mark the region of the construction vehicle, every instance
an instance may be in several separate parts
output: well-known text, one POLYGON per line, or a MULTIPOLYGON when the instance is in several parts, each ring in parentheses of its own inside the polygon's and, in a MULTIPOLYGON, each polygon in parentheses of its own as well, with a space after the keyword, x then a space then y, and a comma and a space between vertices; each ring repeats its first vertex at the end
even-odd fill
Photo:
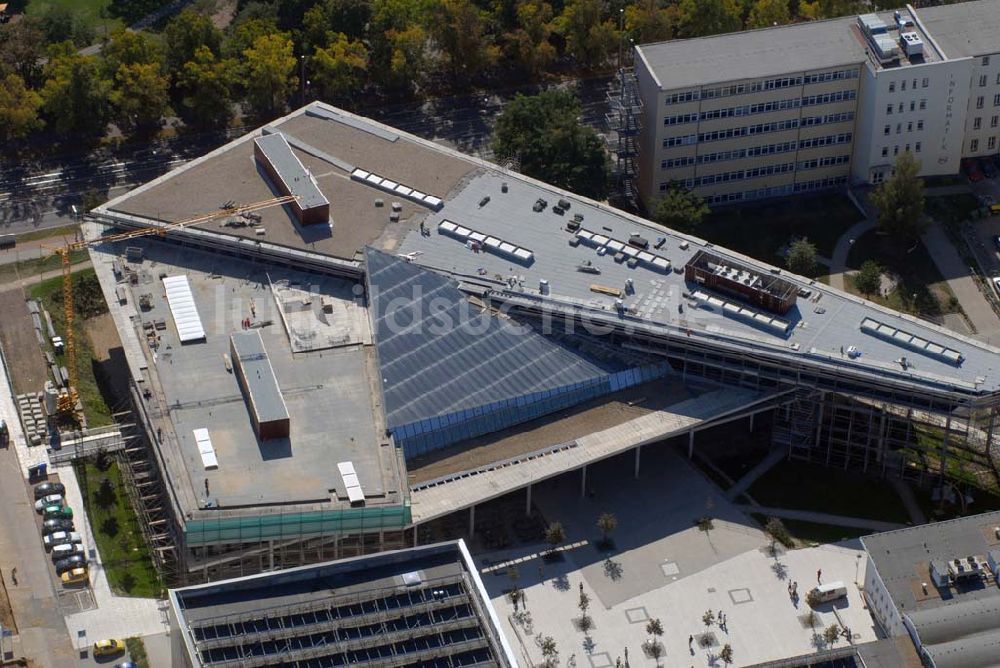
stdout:
MULTIPOLYGON (((60 255, 62 272, 62 290, 65 326, 65 335, 64 342, 69 381, 57 399, 57 410, 59 417, 76 423, 80 423, 77 367, 74 326, 74 312, 71 256, 73 252, 86 249, 94 245, 156 235, 162 237, 175 230, 225 217, 243 214, 289 203, 297 199, 296 195, 288 195, 269 199, 245 205, 238 205, 233 201, 226 202, 218 211, 174 223, 161 223, 145 228, 114 234, 102 236, 95 239, 70 242, 59 248, 53 249, 53 254, 60 255)), ((141 249, 131 247, 127 249, 133 254, 141 249)))

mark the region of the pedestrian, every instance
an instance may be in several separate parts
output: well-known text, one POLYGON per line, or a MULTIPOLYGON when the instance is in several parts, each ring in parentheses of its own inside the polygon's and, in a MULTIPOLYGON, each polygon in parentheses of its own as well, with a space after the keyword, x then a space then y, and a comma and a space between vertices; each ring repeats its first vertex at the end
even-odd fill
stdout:
POLYGON ((821 577, 822 571, 823 570, 819 569, 817 571, 817 582, 820 583, 821 581, 821 577))
POLYGON ((584 587, 582 582, 580 582, 579 585, 579 590, 582 595, 584 591, 584 587))
POLYGON ((689 635, 689 648, 691 648, 693 644, 693 635, 689 635))
POLYGON ((17 586, 18 582, 17 581, 17 569, 18 568, 14 567, 11 572, 11 576, 12 582, 14 586, 17 586))

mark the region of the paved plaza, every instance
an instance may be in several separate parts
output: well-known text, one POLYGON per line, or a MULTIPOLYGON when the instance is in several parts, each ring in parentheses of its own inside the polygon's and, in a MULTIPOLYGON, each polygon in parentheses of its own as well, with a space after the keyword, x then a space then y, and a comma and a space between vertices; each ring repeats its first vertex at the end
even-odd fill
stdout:
POLYGON ((543 663, 536 637, 552 636, 559 650, 560 664, 592 668, 612 667, 627 652, 630 666, 656 666, 656 661, 643 653, 647 621, 655 617, 662 621, 664 653, 658 662, 665 666, 722 666, 717 654, 725 643, 732 646, 737 667, 825 648, 821 631, 833 623, 850 628, 855 644, 876 639, 873 626, 855 582, 864 582, 864 564, 857 541, 771 555, 768 538, 686 460, 665 448, 650 445, 643 454, 640 480, 632 480, 633 460, 621 457, 590 468, 587 494, 580 499, 580 479, 569 474, 534 491, 536 502, 549 521, 562 521, 568 534, 562 560, 553 564, 538 557, 544 546, 479 556, 484 582, 520 660, 528 666, 543 663), (848 600, 818 608, 811 628, 804 594, 815 584, 819 568, 824 582, 840 580, 848 585, 848 600), (511 588, 506 562, 515 561, 532 624, 515 622, 513 606, 503 592, 511 588), (612 535, 616 547, 606 554, 595 546, 600 537, 594 523, 601 512, 614 512, 620 522, 612 535), (592 599, 589 612, 595 627, 586 634, 578 629, 580 587, 592 599), (702 615, 709 610, 726 614, 726 627, 704 625, 702 615), (694 521, 705 514, 713 516, 714 529, 703 533, 694 521), (796 604, 789 595, 788 586, 797 581, 800 599, 796 604), (708 636, 708 647, 699 646, 703 634, 708 636))

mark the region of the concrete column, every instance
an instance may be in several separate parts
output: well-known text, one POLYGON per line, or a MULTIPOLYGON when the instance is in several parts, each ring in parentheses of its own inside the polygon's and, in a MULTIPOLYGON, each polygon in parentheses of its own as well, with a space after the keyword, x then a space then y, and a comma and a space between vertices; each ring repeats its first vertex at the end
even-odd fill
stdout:
POLYGON ((635 452, 634 476, 635 480, 639 478, 640 464, 642 445, 636 447, 635 452))
POLYGON ((749 417, 749 427, 748 431, 752 433, 754 429, 754 423, 755 413, 751 413, 749 417))
POLYGON ((268 552, 269 564, 269 572, 274 570, 274 540, 269 540, 268 552))
POLYGON ((526 498, 525 515, 529 517, 531 513, 532 497, 532 485, 528 484, 526 488, 526 498))
POLYGON ((419 546, 418 533, 418 525, 414 524, 413 527, 413 547, 415 548, 419 546))
POLYGON ((587 465, 584 465, 581 470, 581 484, 580 495, 581 499, 585 498, 586 494, 587 472, 587 465))
POLYGON ((693 458, 693 449, 694 447, 695 433, 693 429, 689 434, 689 451, 688 453, 689 459, 693 458))
POLYGON ((469 536, 470 540, 473 538, 475 530, 475 505, 471 505, 469 511, 469 536))

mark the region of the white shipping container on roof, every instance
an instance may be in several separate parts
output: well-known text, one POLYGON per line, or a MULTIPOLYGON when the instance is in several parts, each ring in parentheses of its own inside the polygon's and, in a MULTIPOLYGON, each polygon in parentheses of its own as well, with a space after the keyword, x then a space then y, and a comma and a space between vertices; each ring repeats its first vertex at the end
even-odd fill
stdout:
POLYGON ((193 429, 194 436, 205 470, 218 469, 218 461, 210 438, 208 429, 204 428, 193 429))
POLYGON ((164 276, 163 281, 169 307, 182 343, 201 340, 205 339, 205 332, 197 310, 187 276, 164 276))

